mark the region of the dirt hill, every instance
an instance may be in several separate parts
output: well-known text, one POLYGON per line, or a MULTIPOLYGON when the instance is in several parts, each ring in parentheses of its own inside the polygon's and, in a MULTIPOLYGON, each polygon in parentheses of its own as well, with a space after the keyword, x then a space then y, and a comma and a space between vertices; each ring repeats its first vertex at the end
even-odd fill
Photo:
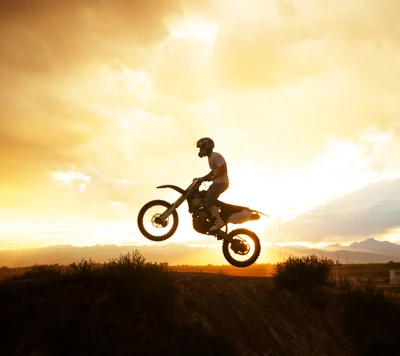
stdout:
POLYGON ((323 311, 303 303, 295 296, 284 290, 278 290, 270 277, 254 277, 232 276, 204 273, 191 273, 173 272, 179 290, 178 301, 192 318, 197 320, 215 335, 220 335, 229 341, 240 355, 335 355, 351 355, 351 345, 338 326, 334 311, 327 308, 323 311))
POLYGON ((162 265, 141 264, 138 256, 128 257, 101 267, 85 263, 75 266, 67 273, 59 266, 41 266, 0 284, 0 320, 7 326, 0 336, 0 355, 108 355, 149 355, 178 356, 195 355, 242 356, 305 355, 332 356, 398 355, 398 332, 400 328, 400 312, 379 300, 374 294, 354 294, 345 302, 335 289, 317 289, 325 294, 321 295, 310 289, 293 294, 277 287, 273 279, 267 275, 269 266, 255 266, 250 272, 259 275, 229 275, 233 270, 222 266, 218 272, 203 273, 215 267, 191 267, 197 271, 179 272, 162 265))

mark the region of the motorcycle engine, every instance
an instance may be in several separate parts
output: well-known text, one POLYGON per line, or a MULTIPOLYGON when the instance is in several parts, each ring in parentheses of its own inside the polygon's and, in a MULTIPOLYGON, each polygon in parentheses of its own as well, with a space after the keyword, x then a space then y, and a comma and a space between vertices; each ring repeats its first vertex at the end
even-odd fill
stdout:
POLYGON ((203 207, 201 207, 195 211, 194 212, 192 216, 193 223, 193 227, 196 231, 200 233, 205 234, 208 232, 212 225, 212 221, 210 218, 208 210, 203 207))

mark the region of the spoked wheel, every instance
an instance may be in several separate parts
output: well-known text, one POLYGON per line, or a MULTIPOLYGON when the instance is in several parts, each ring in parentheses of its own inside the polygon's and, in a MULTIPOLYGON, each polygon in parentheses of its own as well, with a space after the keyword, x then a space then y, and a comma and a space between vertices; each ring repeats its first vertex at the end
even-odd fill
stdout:
POLYGON ((245 229, 238 229, 231 231, 228 235, 233 241, 232 243, 224 239, 222 249, 225 259, 232 265, 240 268, 247 267, 253 264, 257 259, 260 253, 261 249, 260 242, 258 236, 253 232, 249 230, 245 229))
POLYGON ((159 221, 160 216, 169 208, 171 207, 171 204, 165 201, 161 200, 154 200, 144 205, 139 212, 137 221, 139 229, 144 236, 149 239, 157 242, 166 240, 174 234, 178 226, 179 218, 175 209, 168 218, 163 222, 159 221))

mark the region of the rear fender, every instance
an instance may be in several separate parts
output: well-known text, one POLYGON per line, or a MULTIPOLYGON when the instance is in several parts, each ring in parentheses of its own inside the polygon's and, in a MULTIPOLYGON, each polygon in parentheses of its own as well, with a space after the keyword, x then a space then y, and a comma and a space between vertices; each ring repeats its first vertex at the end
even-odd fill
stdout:
POLYGON ((243 209, 242 211, 234 213, 231 215, 229 217, 227 222, 235 224, 240 224, 248 221, 252 219, 252 217, 253 213, 249 210, 247 209, 243 209))
POLYGON ((268 217, 268 215, 259 211, 251 209, 250 210, 252 213, 264 215, 266 217, 268 217))
POLYGON ((257 211, 245 208, 244 209, 229 216, 227 220, 227 222, 235 224, 239 224, 252 220, 259 220, 260 218, 260 214, 267 216, 267 215, 257 211))

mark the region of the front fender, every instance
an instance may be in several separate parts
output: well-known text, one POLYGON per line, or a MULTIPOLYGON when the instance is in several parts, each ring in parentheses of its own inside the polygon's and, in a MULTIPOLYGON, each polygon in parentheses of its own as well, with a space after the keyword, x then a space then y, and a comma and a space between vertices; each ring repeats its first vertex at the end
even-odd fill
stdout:
POLYGON ((158 189, 163 188, 170 188, 180 193, 180 194, 184 194, 185 192, 186 191, 181 188, 177 186, 173 185, 160 185, 162 186, 157 186, 158 189))

